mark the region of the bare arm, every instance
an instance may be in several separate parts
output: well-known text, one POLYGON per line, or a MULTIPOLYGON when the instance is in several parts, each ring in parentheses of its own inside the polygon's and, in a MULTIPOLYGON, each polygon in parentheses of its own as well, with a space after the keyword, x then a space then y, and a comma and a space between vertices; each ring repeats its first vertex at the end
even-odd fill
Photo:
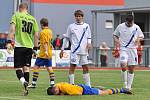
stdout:
POLYGON ((34 35, 34 47, 38 47, 38 32, 35 32, 34 35))
POLYGON ((63 44, 62 45, 60 54, 59 55, 61 59, 63 57, 63 53, 66 43, 68 40, 68 38, 64 38, 63 40, 63 44))
POLYGON ((87 49, 92 49, 91 38, 88 38, 87 49))
POLYGON ((15 24, 14 23, 10 24, 10 25, 8 37, 9 40, 14 40, 14 34, 16 30, 15 24))
POLYGON ((44 46, 45 52, 47 56, 48 57, 49 57, 48 52, 48 43, 44 43, 44 46))
POLYGON ((119 41, 119 37, 115 35, 113 35, 114 45, 116 47, 118 47, 120 45, 119 41))

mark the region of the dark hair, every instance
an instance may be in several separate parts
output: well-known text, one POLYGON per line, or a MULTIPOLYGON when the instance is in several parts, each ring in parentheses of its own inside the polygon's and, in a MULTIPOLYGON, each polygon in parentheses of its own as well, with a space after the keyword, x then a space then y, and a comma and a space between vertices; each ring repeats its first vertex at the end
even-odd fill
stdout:
POLYGON ((7 40, 7 43, 11 43, 12 41, 11 40, 7 40))
POLYGON ((132 22, 134 18, 132 14, 127 14, 126 19, 126 21, 131 22, 132 22))
POLYGON ((83 18, 84 16, 84 14, 82 10, 77 10, 74 12, 74 16, 81 15, 83 18))
POLYGON ((28 4, 26 3, 21 3, 19 6, 19 8, 28 9, 28 4))
POLYGON ((54 95, 53 90, 54 87, 49 87, 47 90, 47 94, 50 95, 54 95))
POLYGON ((48 26, 48 19, 44 18, 43 17, 40 21, 40 25, 41 24, 44 26, 48 26))

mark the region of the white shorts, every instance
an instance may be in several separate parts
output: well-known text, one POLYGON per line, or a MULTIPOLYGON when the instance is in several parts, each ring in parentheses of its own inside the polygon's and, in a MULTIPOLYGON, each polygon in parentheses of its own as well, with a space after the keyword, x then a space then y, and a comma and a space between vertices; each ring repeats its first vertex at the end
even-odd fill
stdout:
POLYGON ((87 65, 88 63, 88 56, 86 55, 81 55, 74 53, 75 54, 71 53, 71 64, 77 64, 75 65, 80 64, 82 66, 83 65, 87 65))
POLYGON ((138 64, 138 60, 137 49, 135 48, 130 49, 132 48, 126 48, 126 50, 121 50, 120 53, 120 63, 127 63, 129 65, 137 65, 138 64))

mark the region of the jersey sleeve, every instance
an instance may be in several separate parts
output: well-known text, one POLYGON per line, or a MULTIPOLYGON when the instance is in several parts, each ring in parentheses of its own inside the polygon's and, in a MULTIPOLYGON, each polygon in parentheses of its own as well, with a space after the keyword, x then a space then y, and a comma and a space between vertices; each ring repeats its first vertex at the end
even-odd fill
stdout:
POLYGON ((68 95, 82 95, 83 89, 84 88, 79 87, 79 86, 66 83, 57 83, 55 86, 59 88, 61 92, 62 93, 68 95))
POLYGON ((53 37, 53 32, 50 28, 49 33, 49 38, 48 42, 49 40, 52 41, 53 37))
POLYGON ((88 30, 87 28, 88 34, 88 43, 91 44, 91 30, 89 24, 88 26, 88 30))
POLYGON ((143 38, 144 38, 143 32, 141 30, 139 26, 138 25, 137 34, 138 32, 138 37, 143 38))
POLYGON ((119 30, 120 28, 120 26, 119 24, 113 33, 113 35, 118 36, 119 38, 120 34, 119 30))
POLYGON ((71 28, 70 24, 67 29, 67 31, 65 35, 66 38, 70 38, 71 28))
POLYGON ((16 26, 16 14, 14 14, 11 19, 10 24, 14 23, 16 26))
POLYGON ((67 31, 65 35, 65 39, 64 37, 63 42, 61 49, 62 50, 64 50, 66 44, 68 40, 69 38, 70 40, 70 32, 71 34, 70 24, 67 29, 67 31))
POLYGON ((38 32, 39 30, 38 25, 36 19, 35 20, 33 26, 34 32, 38 32))

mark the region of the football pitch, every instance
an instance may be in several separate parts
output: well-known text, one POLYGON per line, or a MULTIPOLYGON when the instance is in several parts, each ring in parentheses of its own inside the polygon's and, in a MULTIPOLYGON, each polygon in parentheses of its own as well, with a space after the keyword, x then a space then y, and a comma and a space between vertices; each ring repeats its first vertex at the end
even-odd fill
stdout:
MULTIPOLYGON (((17 79, 14 70, 7 70, 1 69, 0 72, 0 100, 150 100, 150 72, 148 71, 136 71, 135 74, 135 78, 133 87, 134 95, 121 94, 109 95, 101 96, 93 95, 95 96, 90 95, 76 96, 48 96, 46 93, 46 89, 48 88, 49 84, 49 80, 48 75, 46 70, 41 70, 37 84, 37 88, 29 90, 29 95, 27 96, 22 96, 23 88, 21 84, 17 79)), ((94 69, 96 70, 90 70, 90 71, 92 86, 102 86, 106 88, 120 88, 122 87, 122 83, 119 70, 98 70, 94 69)), ((68 70, 55 70, 56 80, 55 82, 67 82, 68 80, 68 76, 67 78, 68 72, 68 70)), ((75 75, 75 84, 84 83, 83 79, 82 78, 82 70, 76 70, 75 75)), ((31 76, 32 76, 32 70, 30 75, 31 76)), ((31 77, 30 78, 31 81, 31 77)))

